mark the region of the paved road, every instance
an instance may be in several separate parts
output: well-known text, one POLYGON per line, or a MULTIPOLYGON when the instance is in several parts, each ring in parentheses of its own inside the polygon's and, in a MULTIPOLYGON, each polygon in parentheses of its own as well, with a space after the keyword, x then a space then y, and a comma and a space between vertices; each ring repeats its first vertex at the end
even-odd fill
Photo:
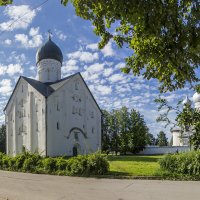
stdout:
POLYGON ((10 172, 6 172, 0 171, 0 200, 200 200, 200 182, 189 182, 169 181, 135 180, 126 180, 106 179, 84 178, 68 177, 64 177, 45 175, 39 175, 19 173, 10 172))

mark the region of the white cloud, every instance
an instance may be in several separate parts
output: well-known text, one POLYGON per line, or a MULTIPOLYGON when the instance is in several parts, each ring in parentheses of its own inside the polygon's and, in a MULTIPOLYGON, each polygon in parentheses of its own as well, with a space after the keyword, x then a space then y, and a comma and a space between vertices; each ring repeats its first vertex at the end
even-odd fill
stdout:
POLYGON ((9 76, 13 76, 13 75, 18 73, 22 74, 23 72, 23 67, 22 69, 21 65, 17 64, 9 64, 7 68, 7 73, 9 76))
POLYGON ((108 77, 109 76, 115 71, 111 68, 107 68, 105 69, 104 70, 103 74, 104 72, 104 76, 108 77))
POLYGON ((4 75, 6 73, 7 67, 5 66, 0 65, 0 75, 4 75))
POLYGON ((89 63, 94 61, 98 59, 99 58, 98 53, 93 53, 81 51, 77 51, 72 53, 67 54, 68 58, 73 59, 78 59, 83 62, 89 63))
POLYGON ((107 57, 114 56, 115 54, 115 53, 112 47, 112 43, 110 42, 101 50, 104 56, 107 57))
POLYGON ((4 42, 5 44, 10 45, 11 45, 12 41, 10 39, 6 39, 4 42))
POLYGON ((39 27, 34 28, 32 27, 29 32, 29 36, 24 34, 16 34, 15 36, 15 40, 20 43, 21 43, 22 47, 27 48, 34 48, 40 46, 42 43, 43 38, 41 34, 39 34, 39 27))
POLYGON ((116 69, 120 69, 125 67, 127 65, 125 63, 121 62, 119 63, 115 66, 116 69))
POLYGON ((79 67, 75 64, 77 64, 77 61, 72 59, 69 60, 63 63, 63 65, 61 69, 62 69, 62 71, 64 74, 73 72, 78 71, 79 67))
POLYGON ((93 44, 88 44, 86 47, 86 49, 90 49, 90 50, 94 51, 98 50, 98 43, 91 43, 93 44))
POLYGON ((23 69, 20 64, 10 64, 7 66, 0 65, 0 75, 5 75, 6 73, 10 76, 12 76, 18 73, 22 74, 23 73, 23 69))
POLYGON ((100 92, 101 95, 106 95, 111 93, 112 92, 112 88, 108 86, 100 85, 96 87, 97 91, 100 92))
POLYGON ((96 73, 92 74, 90 72, 86 71, 82 72, 81 74, 86 81, 93 81, 98 79, 99 78, 99 74, 96 73))
POLYGON ((6 31, 10 31, 16 29, 26 29, 32 22, 36 15, 36 10, 32 10, 29 5, 21 5, 19 6, 7 6, 4 11, 4 15, 8 16, 9 18, 10 19, 6 22, 0 23, 0 30, 6 31), (20 18, 23 16, 24 16, 22 19, 20 18))
POLYGON ((65 41, 67 37, 62 31, 58 30, 55 29, 54 31, 56 35, 60 40, 65 41))
POLYGON ((89 72, 91 73, 95 73, 103 71, 104 67, 104 66, 103 62, 102 64, 98 63, 96 63, 89 66, 90 67, 85 66, 84 68, 89 72))
POLYGON ((12 87, 11 80, 9 79, 2 79, 4 80, 0 81, 0 94, 3 96, 9 96, 10 95, 12 91, 12 87))
POLYGON ((33 37, 33 36, 38 35, 39 31, 39 27, 33 28, 35 27, 32 27, 29 32, 29 35, 33 37))
POLYGON ((109 77, 109 81, 113 82, 114 83, 120 81, 122 81, 124 78, 122 74, 115 74, 109 77))

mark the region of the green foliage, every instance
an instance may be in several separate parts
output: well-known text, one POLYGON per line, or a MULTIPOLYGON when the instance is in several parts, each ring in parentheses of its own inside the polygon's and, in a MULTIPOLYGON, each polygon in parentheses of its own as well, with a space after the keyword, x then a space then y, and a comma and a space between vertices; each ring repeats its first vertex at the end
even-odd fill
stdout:
POLYGON ((100 175, 105 174, 108 172, 109 168, 109 164, 106 157, 103 155, 99 153, 97 153, 89 155, 78 155, 77 157, 73 157, 68 159, 62 158, 64 157, 52 158, 50 157, 44 158, 37 154, 31 154, 27 152, 23 152, 25 153, 20 154, 15 157, 10 157, 2 153, 0 153, 0 169, 2 170, 19 171, 23 172, 40 173, 50 174, 65 175, 72 175, 70 176, 77 175, 75 176, 85 175, 89 176, 90 175, 100 175))
POLYGON ((0 152, 1 152, 5 153, 6 151, 6 126, 4 125, 3 124, 0 128, 0 152))
POLYGON ((152 135, 154 134, 148 133, 146 139, 146 144, 149 145, 155 145, 156 143, 156 138, 152 135))
POLYGON ((157 134, 156 145, 161 146, 167 146, 168 145, 168 141, 166 135, 163 131, 160 131, 158 135, 157 134))
POLYGON ((111 151, 116 153, 119 152, 122 154, 126 154, 128 152, 136 153, 143 149, 147 143, 146 144, 148 137, 149 131, 148 127, 147 127, 143 117, 140 113, 133 109, 130 111, 125 107, 120 108, 122 109, 116 110, 112 110, 111 112, 103 111, 103 118, 102 131, 103 129, 102 138, 102 151, 107 152, 111 151))
POLYGON ((11 0, 0 0, 0 6, 5 6, 9 4, 12 4, 13 1, 11 0))
POLYGON ((189 105, 185 105, 182 112, 179 114, 178 114, 176 119, 179 126, 184 130, 185 130, 188 126, 191 133, 192 133, 190 136, 190 143, 194 149, 195 150, 200 149, 200 111, 194 108, 193 108, 189 105))
POLYGON ((159 162, 161 169, 165 170, 171 173, 175 173, 185 175, 200 176, 200 151, 192 151, 190 152, 177 154, 167 155, 162 159, 159 162))
POLYGON ((36 168, 39 166, 42 159, 40 155, 36 154, 26 154, 26 159, 25 159, 23 164, 22 171, 27 172, 34 172, 32 173, 36 172, 36 168))
POLYGON ((160 98, 160 97, 154 101, 159 104, 158 110, 166 110, 165 112, 158 117, 157 121, 160 122, 166 122, 166 126, 170 125, 171 124, 174 126, 178 126, 180 127, 182 132, 186 131, 188 133, 190 145, 194 148, 194 150, 200 149, 200 113, 198 109, 192 107, 190 104, 181 105, 182 102, 183 101, 179 101, 175 107, 170 106, 166 99, 160 98), (176 117, 175 122, 172 122, 169 117, 169 113, 172 111, 174 111, 175 112, 177 116, 176 117))
MULTIPOLYGON (((94 27, 94 31, 101 39, 99 44, 99 48, 103 48, 109 41, 111 39, 121 48, 124 46, 132 50, 132 55, 126 58, 126 62, 127 66, 123 69, 123 72, 128 73, 132 71, 134 75, 141 75, 146 79, 156 78, 161 83, 160 91, 162 92, 171 91, 179 88, 183 88, 187 82, 196 82, 199 80, 195 73, 196 68, 200 66, 200 59, 199 55, 200 45, 200 28, 199 24, 200 2, 195 0, 173 0, 167 1, 125 0, 127 1, 113 0, 106 1, 104 0, 92 1, 86 0, 71 0, 71 2, 75 8, 76 14, 84 19, 91 21, 94 27)), ((66 5, 68 0, 63 0, 60 2, 66 5)))
POLYGON ((55 172, 53 171, 57 170, 57 164, 56 166, 57 162, 55 161, 58 161, 54 158, 48 157, 50 158, 47 158, 43 159, 41 165, 42 165, 45 172, 50 173, 55 172))

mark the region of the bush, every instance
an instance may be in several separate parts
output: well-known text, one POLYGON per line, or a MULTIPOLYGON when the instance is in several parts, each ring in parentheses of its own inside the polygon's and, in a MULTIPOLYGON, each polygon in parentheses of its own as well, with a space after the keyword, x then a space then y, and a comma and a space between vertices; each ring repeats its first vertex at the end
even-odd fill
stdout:
POLYGON ((11 157, 6 155, 2 153, 0 153, 0 169, 5 170, 20 171, 24 172, 39 173, 44 173, 62 175, 100 175, 105 174, 108 172, 109 168, 109 164, 107 160, 106 156, 103 155, 99 153, 88 155, 79 155, 76 157, 74 157, 66 159, 62 157, 54 158, 44 158, 37 154, 31 154, 27 152, 23 152, 23 153, 18 155, 15 157, 11 157))
POLYGON ((171 173, 175 173, 185 175, 199 176, 200 174, 200 151, 193 151, 184 153, 177 154, 167 155, 162 159, 159 162, 161 169, 165 170, 171 173))
POLYGON ((87 171, 88 174, 102 175, 107 173, 109 170, 109 164, 107 159, 108 158, 98 153, 95 154, 92 154, 88 156, 87 171))
POLYGON ((27 154, 26 152, 26 158, 23 164, 22 171, 27 172, 37 172, 37 169, 41 164, 42 157, 40 155, 36 154, 27 154))
POLYGON ((56 160, 55 158, 45 158, 41 161, 43 162, 41 163, 44 168, 44 171, 48 172, 46 173, 51 173, 57 171, 56 160))

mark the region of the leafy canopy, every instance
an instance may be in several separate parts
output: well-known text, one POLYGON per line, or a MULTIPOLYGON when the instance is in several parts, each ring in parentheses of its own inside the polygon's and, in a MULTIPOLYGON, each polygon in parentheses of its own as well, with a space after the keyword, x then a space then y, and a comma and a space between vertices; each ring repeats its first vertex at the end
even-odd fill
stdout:
MULTIPOLYGON (((122 69, 123 72, 128 73, 132 71, 134 75, 141 75, 146 79, 156 78, 160 83, 160 91, 164 92, 168 90, 171 91, 181 88, 183 88, 188 81, 190 84, 199 80, 197 75, 195 74, 195 70, 199 67, 200 61, 199 53, 200 51, 200 20, 200 1, 194 0, 157 0, 153 1, 141 0, 100 0, 96 1, 86 0, 70 0, 75 8, 76 14, 84 19, 91 21, 94 26, 94 32, 101 37, 99 48, 103 48, 107 44, 110 39, 114 40, 120 48, 125 46, 132 50, 132 55, 126 58, 126 67, 122 69)), ((65 5, 67 4, 68 0, 62 0, 61 2, 65 5)))
MULTIPOLYGON (((200 64, 200 19, 200 0, 156 0, 152 1, 142 0, 84 0, 70 0, 75 8, 76 14, 84 19, 91 21, 95 28, 94 29, 95 34, 101 37, 99 48, 103 48, 108 43, 110 39, 113 39, 120 48, 125 46, 132 50, 132 55, 126 58, 126 67, 122 69, 123 72, 128 73, 132 71, 134 75, 141 75, 147 80, 154 78, 160 82, 160 92, 172 91, 184 87, 187 82, 191 84, 200 80, 196 72, 200 64)), ((0 5, 6 5, 12 3, 12 0, 0 0, 0 5)), ((61 0, 61 3, 66 6, 69 0, 61 0)))
POLYGON ((0 6, 5 6, 9 4, 12 4, 13 1, 11 0, 0 0, 0 6))

